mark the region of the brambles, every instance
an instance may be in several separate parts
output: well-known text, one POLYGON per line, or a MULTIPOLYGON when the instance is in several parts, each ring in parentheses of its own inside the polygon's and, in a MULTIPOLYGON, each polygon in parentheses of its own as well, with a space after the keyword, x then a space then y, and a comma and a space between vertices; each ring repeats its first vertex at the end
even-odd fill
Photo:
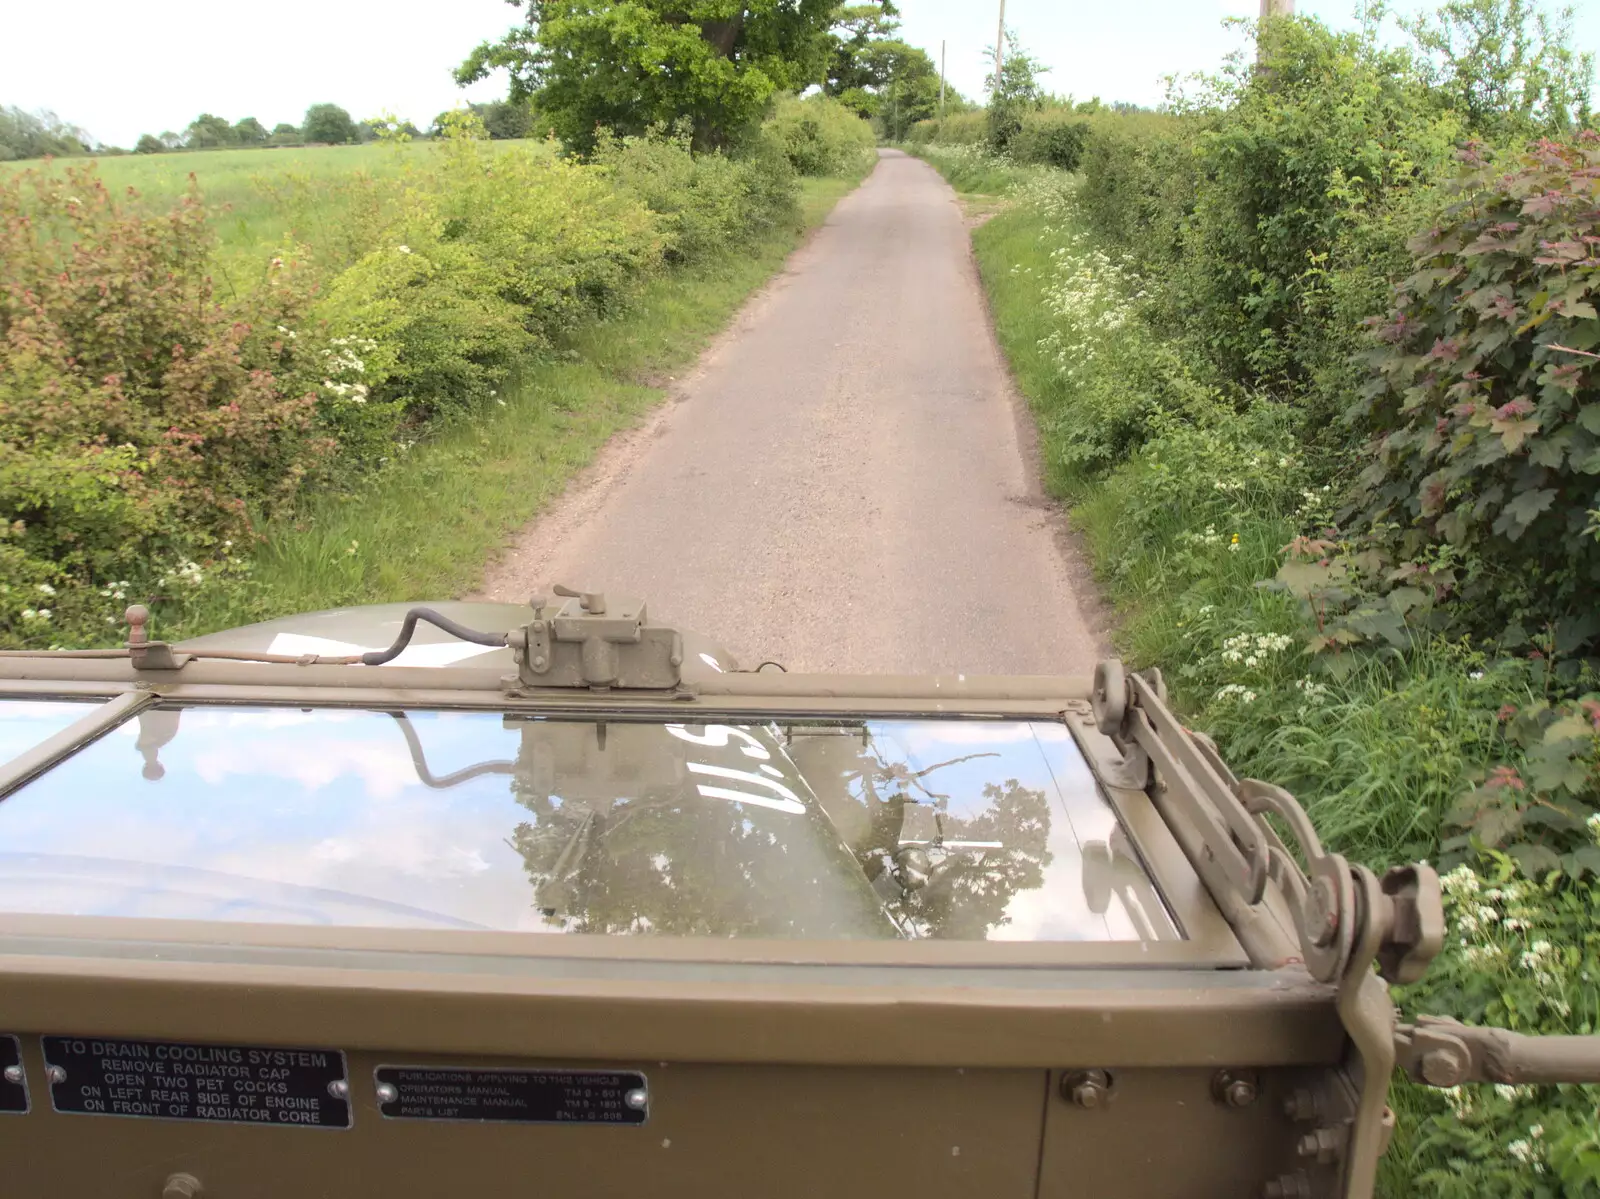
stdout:
POLYGON ((1600 138, 1590 131, 1568 145, 1543 140, 1522 154, 1496 160, 1474 145, 1463 151, 1467 172, 1451 187, 1452 201, 1433 226, 1411 241, 1416 270, 1397 287, 1390 314, 1370 320, 1372 378, 1356 414, 1371 440, 1354 491, 1362 528, 1393 565, 1414 561, 1448 545, 1458 564, 1452 573, 1480 631, 1499 635, 1506 624, 1557 625, 1563 654, 1572 655, 1600 639, 1592 598, 1600 584, 1600 545, 1587 533, 1588 511, 1600 497, 1600 389, 1591 355, 1600 345, 1595 299, 1600 286, 1600 138))

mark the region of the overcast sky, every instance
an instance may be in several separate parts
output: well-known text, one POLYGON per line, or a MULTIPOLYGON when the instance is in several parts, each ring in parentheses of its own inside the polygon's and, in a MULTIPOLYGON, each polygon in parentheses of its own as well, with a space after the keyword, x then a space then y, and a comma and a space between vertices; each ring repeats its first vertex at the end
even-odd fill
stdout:
MULTIPOLYGON (((69 4, 10 4, 0 45, 0 103, 53 110, 107 143, 130 146, 140 133, 180 130, 202 110, 235 120, 251 114, 270 127, 283 120, 297 125, 309 104, 331 100, 361 119, 386 109, 421 124, 463 99, 491 99, 503 93, 503 81, 487 81, 463 92, 450 81, 450 71, 477 42, 507 30, 519 12, 501 0, 392 0, 378 7, 344 0, 275 0, 269 5, 219 5, 213 0, 77 0, 69 4)), ((1259 0, 1007 0, 1007 20, 1033 54, 1052 66, 1044 81, 1052 91, 1153 104, 1161 99, 1163 75, 1214 68, 1240 38, 1220 25, 1225 16, 1257 14, 1259 0)), ((949 81, 968 96, 977 97, 985 74, 984 49, 994 42, 998 0, 899 0, 906 39, 939 57, 941 39, 947 43, 949 81)), ((1582 49, 1600 50, 1600 0, 1581 0, 1576 37, 1582 49)), ((1351 25, 1356 0, 1300 0, 1299 9, 1341 26, 1351 25)), ((1396 0, 1400 10, 1415 8, 1420 0, 1396 0)))

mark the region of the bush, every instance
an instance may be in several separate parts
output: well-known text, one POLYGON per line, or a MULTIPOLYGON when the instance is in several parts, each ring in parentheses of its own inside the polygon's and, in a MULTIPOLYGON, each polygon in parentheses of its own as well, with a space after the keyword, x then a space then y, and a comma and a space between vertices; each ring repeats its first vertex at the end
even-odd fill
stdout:
POLYGON ((1089 228, 1102 238, 1132 254, 1143 270, 1168 267, 1178 256, 1182 224, 1192 209, 1200 180, 1194 145, 1201 122, 1165 114, 1102 115, 1092 119, 1081 157, 1083 180, 1078 194, 1080 209, 1089 228))
POLYGON ((987 118, 983 109, 975 109, 970 111, 949 114, 942 120, 936 118, 917 122, 909 131, 908 140, 913 146, 935 145, 964 145, 982 143, 987 140, 987 118))
POLYGON ((322 401, 332 412, 349 469, 387 457, 403 420, 421 420, 489 398, 508 375, 517 357, 534 347, 537 338, 524 327, 522 309, 497 293, 501 274, 486 262, 478 246, 415 235, 416 246, 400 243, 372 251, 337 277, 315 315, 341 334, 330 347, 327 376, 318 389, 322 401))
POLYGON ((602 132, 593 157, 623 190, 637 197, 662 218, 668 262, 685 263, 712 256, 731 243, 742 243, 771 229, 777 221, 794 216, 793 171, 783 153, 772 144, 748 147, 745 156, 735 160, 719 152, 691 154, 691 134, 685 126, 672 133, 659 127, 641 136, 619 139, 602 132))
POLYGON ((113 198, 90 166, 61 174, 27 171, 0 178, 0 522, 7 530, 0 547, 0 643, 15 645, 72 631, 90 606, 86 586, 108 581, 153 580, 174 563, 221 552, 249 537, 255 516, 285 508, 327 455, 327 440, 316 427, 316 397, 295 380, 315 350, 313 337, 298 345, 277 334, 307 308, 308 291, 293 264, 278 259, 261 286, 227 305, 214 298, 209 271, 210 236, 200 199, 192 191, 168 215, 148 216, 113 198), (40 604, 45 588, 60 589, 59 602, 40 604))
POLYGON ((762 129, 776 141, 795 170, 801 175, 816 176, 847 174, 864 169, 871 160, 877 142, 870 125, 838 101, 824 95, 814 95, 803 99, 787 96, 780 97, 762 129))
POLYGON ((1084 148, 1089 135, 1089 120, 1069 110, 1052 109, 1025 115, 1007 145, 1007 152, 1019 162, 1038 164, 1066 171, 1076 171, 1080 165, 1084 148))
POLYGON ((1425 560, 1456 576, 1476 628, 1495 634, 1511 622, 1510 643, 1527 642, 1525 629, 1557 625, 1557 651, 1567 656, 1600 644, 1594 597, 1600 589, 1600 545, 1589 529, 1600 499, 1600 385, 1594 368, 1600 348, 1600 251, 1595 178, 1600 175, 1600 137, 1588 132, 1573 146, 1547 142, 1501 163, 1467 150, 1467 172, 1454 186, 1455 201, 1435 226, 1413 240, 1414 273, 1397 287, 1390 315, 1370 322, 1375 347, 1369 357, 1374 373, 1356 416, 1372 439, 1355 493, 1361 525, 1394 563, 1425 560))
POLYGON ((523 309, 525 326, 542 340, 623 302, 660 263, 664 240, 656 218, 639 199, 612 186, 601 168, 518 149, 500 149, 470 137, 448 137, 439 149, 439 160, 419 190, 423 204, 400 231, 425 241, 433 230, 440 241, 468 244, 495 276, 495 293, 523 309))

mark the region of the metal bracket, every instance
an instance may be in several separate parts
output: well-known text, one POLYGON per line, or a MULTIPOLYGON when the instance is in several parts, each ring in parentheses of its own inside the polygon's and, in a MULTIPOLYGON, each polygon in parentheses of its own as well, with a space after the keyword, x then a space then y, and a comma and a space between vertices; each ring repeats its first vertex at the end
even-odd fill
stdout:
POLYGON ((133 605, 126 609, 125 618, 129 630, 126 644, 131 664, 137 670, 173 671, 180 669, 191 659, 191 655, 174 651, 168 643, 148 640, 147 625, 150 614, 145 605, 133 605))
POLYGON ((1452 1087, 1469 1081, 1511 1084, 1600 1083, 1600 1036, 1530 1036, 1499 1029, 1464 1025, 1450 1018, 1423 1015, 1415 1025, 1401 1024, 1394 1030, 1398 1063, 1414 1080, 1438 1087, 1452 1087))
POLYGON ((1195 829, 1200 837, 1193 863, 1210 890, 1250 909, 1263 901, 1268 879, 1276 883, 1292 914, 1305 967, 1314 979, 1337 987, 1337 1007, 1356 1054, 1346 1068, 1359 1089, 1353 1119, 1314 1144, 1316 1160, 1342 1158, 1345 1195, 1369 1195, 1390 1122, 1385 1100, 1395 1057, 1395 1012, 1384 981, 1407 982, 1419 977, 1441 946, 1445 929, 1438 875, 1425 863, 1390 871, 1381 882, 1368 870, 1324 849, 1304 808, 1286 790, 1260 781, 1236 779, 1210 741, 1184 728, 1168 706, 1159 676, 1126 675, 1120 662, 1111 659, 1098 666, 1091 700, 1097 724, 1127 757, 1137 750, 1149 758, 1152 785, 1172 812, 1195 829), (1303 867, 1268 818, 1280 820, 1305 861, 1303 867))
POLYGON ((632 600, 607 600, 604 594, 554 587, 559 604, 538 596, 530 601, 534 614, 529 624, 506 635, 518 667, 518 683, 531 687, 611 688, 673 690, 681 685, 682 637, 669 627, 649 623, 644 602, 632 600))

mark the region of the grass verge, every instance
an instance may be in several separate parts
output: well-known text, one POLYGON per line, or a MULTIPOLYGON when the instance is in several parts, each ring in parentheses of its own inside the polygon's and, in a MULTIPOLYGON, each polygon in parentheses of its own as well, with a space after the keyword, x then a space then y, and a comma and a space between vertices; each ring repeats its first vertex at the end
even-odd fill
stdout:
POLYGON ((293 523, 270 527, 242 576, 159 612, 166 636, 192 635, 290 613, 348 605, 455 596, 474 589, 486 561, 512 532, 537 514, 613 434, 635 422, 667 394, 645 382, 692 361, 748 297, 777 271, 794 248, 862 177, 803 180, 800 219, 759 243, 707 264, 654 278, 625 314, 584 328, 564 345, 554 360, 529 364, 497 403, 441 429, 355 494, 324 497, 307 502, 293 523))

